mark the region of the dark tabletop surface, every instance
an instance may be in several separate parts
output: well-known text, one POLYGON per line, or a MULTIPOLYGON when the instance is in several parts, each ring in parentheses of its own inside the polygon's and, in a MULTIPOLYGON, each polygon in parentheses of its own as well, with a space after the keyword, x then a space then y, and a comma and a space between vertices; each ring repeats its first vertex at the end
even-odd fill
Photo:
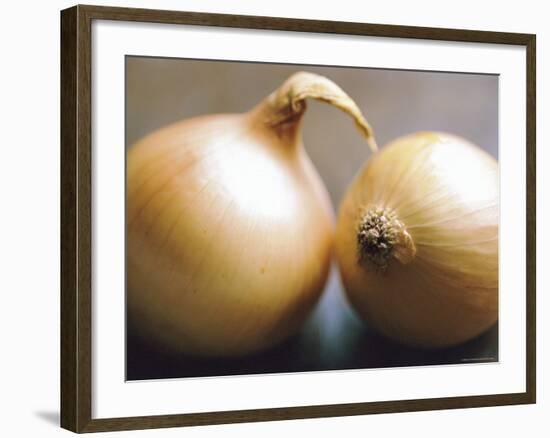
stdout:
POLYGON ((479 337, 459 346, 437 350, 419 350, 406 347, 386 339, 376 333, 357 317, 346 301, 337 271, 333 269, 322 298, 301 331, 295 336, 277 347, 259 354, 237 359, 197 359, 160 350, 152 344, 134 334, 130 324, 127 328, 127 380, 212 376, 353 369, 491 362, 498 361, 498 324, 479 337))

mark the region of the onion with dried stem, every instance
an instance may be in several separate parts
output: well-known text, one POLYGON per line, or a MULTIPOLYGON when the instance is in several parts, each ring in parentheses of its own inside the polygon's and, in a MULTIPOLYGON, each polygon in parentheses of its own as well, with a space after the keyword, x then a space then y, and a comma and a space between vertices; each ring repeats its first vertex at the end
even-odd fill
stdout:
POLYGON ((249 112, 244 114, 207 115, 179 122, 148 135, 129 150, 127 164, 127 275, 129 319, 138 332, 153 342, 183 353, 210 356, 236 356, 255 352, 280 342, 299 328, 322 292, 329 269, 333 239, 333 212, 327 193, 304 149, 301 138, 301 122, 307 97, 324 101, 350 114, 367 140, 373 142, 371 129, 352 100, 329 79, 302 71, 296 74, 249 112))

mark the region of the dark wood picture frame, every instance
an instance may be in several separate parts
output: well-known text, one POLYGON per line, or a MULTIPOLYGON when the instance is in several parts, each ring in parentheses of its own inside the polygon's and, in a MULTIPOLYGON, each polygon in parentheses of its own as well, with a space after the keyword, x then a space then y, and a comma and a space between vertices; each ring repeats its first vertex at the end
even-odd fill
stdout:
POLYGON ((89 6, 80 5, 61 11, 61 426, 75 432, 91 432, 213 424, 356 415, 535 403, 536 397, 536 294, 535 247, 536 225, 536 160, 535 143, 536 79, 535 75, 536 35, 526 34, 447 29, 279 18, 89 6), (228 27, 372 36, 517 45, 526 47, 526 122, 527 165, 526 306, 526 391, 521 393, 327 405, 119 418, 92 419, 92 333, 91 278, 92 217, 91 212, 92 168, 91 143, 91 25, 93 20, 112 20, 228 27))

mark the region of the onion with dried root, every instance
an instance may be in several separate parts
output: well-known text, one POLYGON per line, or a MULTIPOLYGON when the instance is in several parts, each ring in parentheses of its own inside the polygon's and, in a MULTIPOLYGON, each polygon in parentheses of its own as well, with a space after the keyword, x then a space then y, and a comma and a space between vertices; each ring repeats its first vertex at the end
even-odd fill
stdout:
POLYGON ((466 341, 480 334, 496 322, 498 313, 498 168, 496 160, 476 146, 459 137, 437 132, 423 132, 399 138, 374 154, 352 182, 340 206, 336 235, 336 252, 342 278, 349 300, 361 316, 382 334, 408 345, 430 348, 450 346, 466 341))
POLYGON ((174 351, 205 356, 236 356, 255 352, 278 343, 296 331, 308 315, 323 289, 329 269, 333 239, 333 212, 326 190, 305 151, 301 139, 301 120, 306 108, 305 99, 312 98, 327 102, 350 114, 361 132, 375 149, 371 129, 352 100, 334 83, 321 76, 302 72, 296 74, 249 112, 244 114, 207 115, 179 122, 149 135, 129 149, 127 163, 127 300, 130 321, 141 335, 174 351))

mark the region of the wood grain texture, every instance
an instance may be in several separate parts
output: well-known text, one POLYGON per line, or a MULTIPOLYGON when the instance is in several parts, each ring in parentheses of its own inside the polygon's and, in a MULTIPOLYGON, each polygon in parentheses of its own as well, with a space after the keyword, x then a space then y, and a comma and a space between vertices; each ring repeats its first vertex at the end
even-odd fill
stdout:
POLYGON ((76 104, 77 100, 76 73, 76 44, 77 40, 76 27, 76 8, 72 8, 63 13, 61 19, 61 176, 61 249, 61 344, 60 348, 61 360, 61 426, 72 430, 76 430, 76 412, 78 388, 77 361, 76 357, 78 328, 77 323, 76 292, 76 260, 77 256, 76 241, 77 237, 76 220, 76 137, 77 117, 76 104))
POLYGON ((527 314, 526 327, 526 343, 527 367, 526 371, 527 377, 526 387, 531 403, 536 403, 536 35, 531 35, 526 44, 526 76, 527 80, 526 99, 526 124, 527 164, 526 221, 527 226, 526 237, 526 288, 527 294, 526 310, 527 314))
POLYGON ((527 34, 439 28, 346 22, 327 21, 245 15, 235 15, 211 13, 186 12, 162 10, 92 6, 80 6, 80 8, 95 19, 148 22, 208 26, 226 27, 318 33, 326 33, 402 38, 490 43, 500 44, 527 45, 532 35, 527 34))
POLYGON ((263 421, 415 411, 534 403, 536 399, 535 301, 535 245, 536 209, 535 98, 536 84, 535 71, 536 41, 534 35, 496 32, 309 20, 268 17, 244 16, 90 6, 77 6, 61 12, 61 427, 77 432, 88 432, 263 421), (91 167, 92 161, 91 130, 91 25, 93 19, 116 20, 309 32, 502 44, 525 46, 527 51, 527 212, 527 370, 526 392, 521 393, 477 396, 362 403, 252 410, 122 418, 92 419, 91 308, 91 255, 92 231, 91 208, 91 167))
POLYGON ((61 174, 62 187, 61 194, 61 425, 69 430, 80 431, 90 422, 91 416, 91 142, 90 35, 91 21, 84 15, 78 6, 61 12, 61 174))

